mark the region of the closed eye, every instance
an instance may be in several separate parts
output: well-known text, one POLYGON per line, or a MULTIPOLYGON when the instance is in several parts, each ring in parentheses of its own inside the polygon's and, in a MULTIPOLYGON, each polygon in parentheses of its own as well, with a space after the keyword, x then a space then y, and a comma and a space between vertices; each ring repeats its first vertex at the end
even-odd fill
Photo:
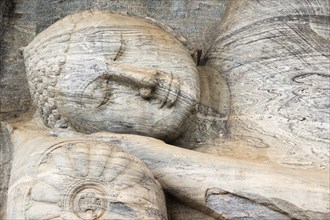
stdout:
POLYGON ((121 36, 120 42, 120 46, 114 59, 112 60, 114 61, 118 60, 121 55, 122 57, 122 55, 124 51, 124 42, 121 34, 120 38, 121 36))
POLYGON ((98 108, 104 105, 110 101, 111 96, 110 87, 110 83, 108 79, 107 79, 103 76, 99 76, 88 84, 84 89, 81 95, 81 105, 85 107, 94 108, 98 108))
MULTIPOLYGON (((103 105, 104 105, 110 101, 110 94, 111 96, 110 91, 106 91, 104 97, 102 101, 97 107, 98 108, 102 106, 103 105)), ((109 82, 107 79, 106 82, 107 86, 109 86, 109 82)))

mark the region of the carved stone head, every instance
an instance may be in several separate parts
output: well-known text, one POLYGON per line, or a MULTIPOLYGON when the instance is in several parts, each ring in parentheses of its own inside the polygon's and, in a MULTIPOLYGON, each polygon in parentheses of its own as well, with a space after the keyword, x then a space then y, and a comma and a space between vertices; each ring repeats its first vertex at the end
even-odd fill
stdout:
POLYGON ((41 33, 24 49, 24 55, 31 93, 45 124, 50 127, 70 127, 82 132, 89 133, 101 131, 140 134, 158 138, 169 141, 178 137, 186 127, 187 120, 194 110, 199 99, 199 81, 197 69, 190 55, 186 49, 179 41, 156 25, 137 18, 121 15, 102 12, 84 12, 69 16, 57 22, 41 33))

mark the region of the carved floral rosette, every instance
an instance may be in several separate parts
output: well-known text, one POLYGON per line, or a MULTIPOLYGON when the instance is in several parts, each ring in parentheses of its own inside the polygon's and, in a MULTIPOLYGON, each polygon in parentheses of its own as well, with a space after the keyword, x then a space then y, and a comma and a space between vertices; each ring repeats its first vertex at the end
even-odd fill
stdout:
POLYGON ((41 155, 36 167, 36 172, 31 186, 28 190, 24 199, 25 219, 56 219, 60 220, 73 219, 82 219, 86 220, 103 219, 167 219, 164 196, 160 186, 153 177, 152 173, 148 170, 144 164, 136 158, 128 153, 110 145, 101 142, 85 141, 66 141, 54 145, 41 155))

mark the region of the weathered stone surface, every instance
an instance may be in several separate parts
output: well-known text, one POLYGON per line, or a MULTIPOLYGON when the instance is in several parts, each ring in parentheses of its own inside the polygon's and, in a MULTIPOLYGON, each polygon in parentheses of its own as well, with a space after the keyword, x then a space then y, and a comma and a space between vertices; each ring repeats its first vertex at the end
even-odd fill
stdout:
POLYGON ((171 196, 169 194, 167 197, 167 207, 170 219, 180 220, 184 220, 188 219, 193 220, 202 220, 200 219, 207 220, 214 220, 214 218, 207 215, 189 207, 190 206, 186 206, 179 202, 171 196))
POLYGON ((27 29, 29 20, 26 16, 19 17, 19 13, 16 13, 15 1, 10 0, 6 0, 1 2, 0 8, 2 21, 0 23, 0 98, 0 120, 11 119, 15 119, 22 113, 27 111, 31 106, 30 94, 26 92, 28 88, 21 51, 21 47, 25 46, 33 39, 34 33, 27 29))
POLYGON ((12 161, 12 157, 13 151, 10 135, 11 135, 11 130, 9 126, 5 123, 1 122, 0 125, 0 181, 0 219, 4 219, 6 215, 5 214, 7 199, 8 190, 8 186, 10 175, 12 161))
POLYGON ((222 155, 237 156, 261 160, 268 160, 294 167, 299 167, 329 170, 330 120, 329 103, 330 73, 330 28, 329 24, 330 8, 329 1, 312 1, 306 0, 300 1, 242 1, 232 1, 224 18, 219 36, 210 50, 206 58, 206 63, 215 67, 222 73, 227 82, 231 95, 231 112, 228 124, 230 140, 213 151, 222 155))

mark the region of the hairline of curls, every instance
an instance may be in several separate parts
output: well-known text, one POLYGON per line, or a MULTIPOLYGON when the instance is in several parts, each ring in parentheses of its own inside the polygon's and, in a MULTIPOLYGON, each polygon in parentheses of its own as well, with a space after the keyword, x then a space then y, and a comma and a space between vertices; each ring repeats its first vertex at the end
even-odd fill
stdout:
POLYGON ((26 68, 30 91, 34 104, 37 106, 39 114, 43 122, 47 127, 54 128, 68 128, 68 123, 59 113, 57 107, 57 103, 55 99, 55 88, 62 68, 66 61, 66 53, 68 49, 70 34, 55 36, 49 41, 45 41, 29 49, 24 51, 24 55, 26 68))

